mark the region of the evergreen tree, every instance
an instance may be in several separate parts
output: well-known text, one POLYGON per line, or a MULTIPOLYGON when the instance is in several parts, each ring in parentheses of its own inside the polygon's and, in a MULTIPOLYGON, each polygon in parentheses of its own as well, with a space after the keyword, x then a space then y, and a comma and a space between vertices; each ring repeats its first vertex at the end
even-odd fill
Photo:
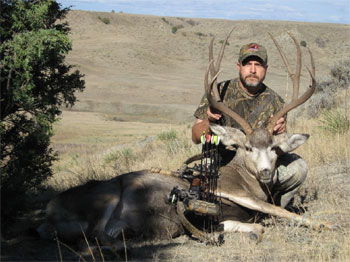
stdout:
POLYGON ((65 57, 72 47, 68 36, 69 30, 68 24, 62 21, 69 9, 62 9, 56 1, 50 0, 0 0, 1 6, 0 28, 1 40, 0 48, 1 92, 1 123, 0 127, 1 137, 1 208, 2 226, 7 219, 23 208, 25 198, 38 189, 43 180, 52 175, 51 164, 57 158, 50 145, 50 139, 52 135, 52 126, 60 114, 62 106, 71 107, 76 101, 75 91, 83 91, 85 84, 79 71, 73 71, 73 66, 64 64, 65 57))

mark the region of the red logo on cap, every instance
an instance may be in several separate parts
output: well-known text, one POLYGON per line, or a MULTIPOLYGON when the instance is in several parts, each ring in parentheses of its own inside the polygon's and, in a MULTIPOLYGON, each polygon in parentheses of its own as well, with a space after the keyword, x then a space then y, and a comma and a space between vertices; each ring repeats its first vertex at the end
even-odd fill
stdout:
POLYGON ((259 49, 259 45, 255 44, 251 44, 250 46, 249 44, 248 50, 251 51, 258 51, 259 49))

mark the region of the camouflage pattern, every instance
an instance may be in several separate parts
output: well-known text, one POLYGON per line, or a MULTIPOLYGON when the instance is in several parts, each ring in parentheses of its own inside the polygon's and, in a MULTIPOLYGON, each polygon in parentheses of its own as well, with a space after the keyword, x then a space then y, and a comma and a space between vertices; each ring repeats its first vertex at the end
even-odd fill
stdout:
POLYGON ((251 43, 241 47, 238 61, 241 63, 247 58, 251 56, 256 56, 260 58, 263 62, 263 63, 267 64, 268 60, 267 51, 265 47, 256 43, 251 43))
POLYGON ((294 196, 299 190, 305 180, 307 175, 308 169, 307 163, 301 157, 296 154, 292 153, 291 154, 287 153, 279 157, 276 164, 276 169, 277 179, 276 183, 272 189, 274 196, 275 203, 280 206, 285 207, 290 203, 294 196))
MULTIPOLYGON (((223 102, 231 109, 248 121, 252 128, 262 128, 267 126, 270 116, 275 114, 283 107, 284 103, 283 99, 276 93, 265 85, 263 83, 261 91, 257 96, 248 96, 242 89, 239 84, 239 80, 237 77, 236 79, 228 80, 218 84, 219 93, 223 102)), ((204 94, 199 106, 194 113, 195 117, 202 120, 207 119, 208 100, 204 94)), ((241 128, 235 120, 224 114, 218 122, 216 123, 225 126, 229 126, 237 128, 241 128)))

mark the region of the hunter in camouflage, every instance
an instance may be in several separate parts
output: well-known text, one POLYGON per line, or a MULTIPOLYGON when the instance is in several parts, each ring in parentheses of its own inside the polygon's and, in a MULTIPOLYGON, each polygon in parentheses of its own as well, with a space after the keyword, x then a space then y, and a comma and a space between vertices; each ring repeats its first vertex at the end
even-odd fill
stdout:
MULTIPOLYGON (((260 92, 254 96, 247 95, 239 86, 239 78, 231 80, 228 80, 218 84, 219 92, 224 103, 242 117, 248 121, 252 128, 259 128, 267 125, 269 118, 277 112, 283 107, 284 103, 283 99, 276 93, 265 85, 262 83, 260 92)), ((197 119, 201 119, 203 120, 207 118, 208 102, 206 96, 203 96, 202 100, 194 115, 197 119)), ((220 119, 215 122, 224 126, 229 126, 237 128, 241 127, 231 118, 225 115, 223 115, 220 119)))
MULTIPOLYGON (((219 93, 222 101, 225 104, 248 122, 252 128, 257 128, 266 127, 270 117, 280 110, 284 105, 283 99, 275 92, 263 83, 268 66, 268 58, 266 49, 262 45, 255 43, 250 43, 243 46, 240 50, 237 66, 239 74, 239 78, 231 79, 218 84, 219 93)), ((308 168, 306 162, 298 155, 289 153, 279 156, 276 165, 277 181, 272 193, 280 206, 285 207, 290 201, 299 189, 306 177, 308 168)), ((194 114, 196 121, 192 128, 192 139, 194 143, 200 143, 200 138, 204 131, 210 132, 209 123, 212 122, 225 126, 240 128, 240 126, 230 117, 224 114, 213 112, 209 106, 206 96, 204 95, 199 105, 194 114)), ((234 151, 230 151, 221 147, 220 152, 223 166, 229 163, 235 155, 234 151)), ((286 116, 278 120, 274 129, 274 134, 281 134, 286 132, 286 116)))

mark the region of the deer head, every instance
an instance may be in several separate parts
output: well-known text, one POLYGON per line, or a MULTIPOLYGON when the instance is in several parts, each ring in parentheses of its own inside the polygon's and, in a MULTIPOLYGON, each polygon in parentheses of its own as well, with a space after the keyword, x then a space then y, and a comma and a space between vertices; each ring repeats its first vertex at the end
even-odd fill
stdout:
POLYGON ((224 104, 220 99, 217 83, 217 78, 220 72, 220 66, 223 56, 226 43, 229 37, 234 29, 232 29, 223 43, 216 64, 214 64, 213 53, 213 46, 214 38, 211 40, 209 48, 209 65, 205 75, 205 80, 204 85, 207 98, 211 107, 212 108, 231 117, 242 127, 243 131, 235 128, 228 127, 224 127, 211 123, 210 127, 213 132, 221 137, 221 141, 228 149, 237 150, 237 154, 241 156, 243 163, 250 173, 254 174, 259 181, 266 183, 272 181, 277 155, 292 151, 304 143, 308 139, 309 135, 303 134, 289 134, 273 135, 273 130, 277 120, 284 116, 290 111, 308 100, 314 92, 316 86, 315 75, 315 67, 312 52, 308 49, 311 61, 311 70, 307 68, 311 78, 311 85, 302 96, 298 97, 299 89, 301 66, 301 51, 300 46, 295 38, 292 34, 288 33, 294 42, 297 50, 297 62, 295 74, 292 72, 286 57, 274 37, 269 33, 280 54, 290 76, 293 82, 293 95, 290 103, 286 105, 275 115, 270 119, 266 128, 254 129, 250 126, 248 122, 224 104), (209 72, 211 78, 209 81, 209 72))

